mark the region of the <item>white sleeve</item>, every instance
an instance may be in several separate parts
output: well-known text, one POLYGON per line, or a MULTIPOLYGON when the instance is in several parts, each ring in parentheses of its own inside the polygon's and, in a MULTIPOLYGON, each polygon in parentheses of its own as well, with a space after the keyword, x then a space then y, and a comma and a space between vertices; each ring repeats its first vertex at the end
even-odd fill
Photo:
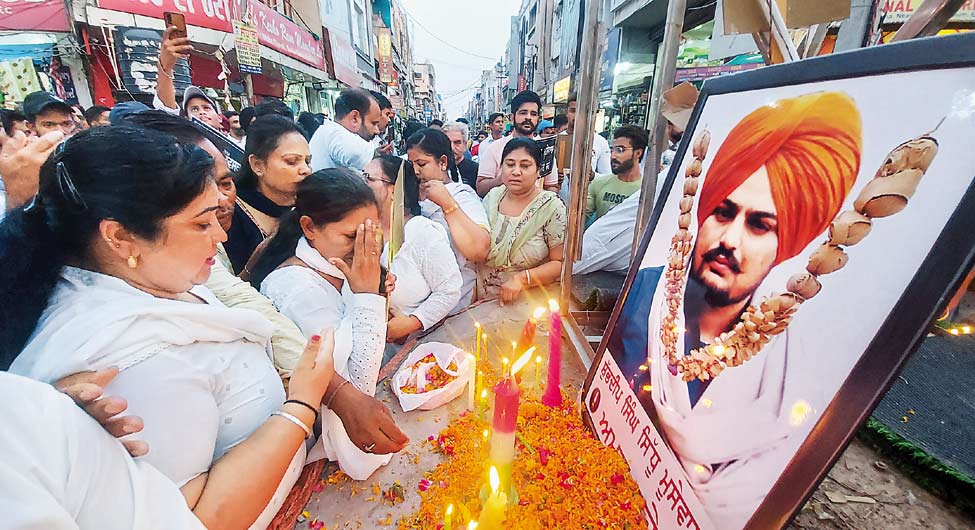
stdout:
POLYGON ((417 249, 418 266, 432 293, 411 313, 421 322, 425 331, 448 315, 458 304, 462 296, 463 280, 448 238, 443 228, 430 222, 428 229, 424 231, 423 237, 419 239, 417 249))
POLYGON ((594 171, 598 174, 608 174, 612 172, 610 147, 607 140, 600 135, 596 134, 596 138, 594 140, 594 146, 598 144, 594 154, 594 171))
POLYGON ((68 398, 46 384, 2 372, 0 376, 0 400, 8 407, 0 437, 0 452, 4 457, 0 464, 0 511, 3 515, 2 527, 6 530, 93 530, 204 529, 202 525, 190 511, 175 484, 163 476, 142 458, 135 462, 121 444, 68 398))
POLYGON ((375 150, 370 143, 360 138, 342 134, 331 143, 331 151, 330 155, 333 161, 339 164, 340 167, 362 170, 372 160, 375 150))
POLYGON ((197 368, 186 363, 185 359, 193 358, 194 354, 187 350, 207 345, 202 343, 170 348, 120 372, 107 388, 107 393, 123 397, 128 401, 128 412, 143 419, 145 428, 137 437, 147 442, 151 450, 145 459, 180 486, 210 469, 214 454, 220 416, 211 387, 211 381, 197 368), (178 433, 194 432, 191 444, 188 438, 178 433))
POLYGON ((459 189, 453 196, 461 210, 476 224, 483 227, 490 232, 490 225, 487 216, 486 211, 480 198, 473 189, 466 185, 462 185, 459 189))
POLYGON ((153 101, 153 109, 160 110, 172 115, 176 116, 180 116, 181 112, 179 108, 169 108, 159 99, 158 94, 154 94, 153 101))
POLYGON ((334 354, 336 371, 351 382, 362 392, 374 395, 385 345, 386 331, 386 316, 385 297, 373 294, 350 294, 343 297, 333 289, 329 292, 324 290, 310 274, 316 274, 300 267, 288 267, 275 271, 262 282, 261 292, 275 303, 281 313, 292 320, 307 338, 326 328, 335 329, 335 345, 334 354), (340 311, 345 300, 345 312, 340 311))

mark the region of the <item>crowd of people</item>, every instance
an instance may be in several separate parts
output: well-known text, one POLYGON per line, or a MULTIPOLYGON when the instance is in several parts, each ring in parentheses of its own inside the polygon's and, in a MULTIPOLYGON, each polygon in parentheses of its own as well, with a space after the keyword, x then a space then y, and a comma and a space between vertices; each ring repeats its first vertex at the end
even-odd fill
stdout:
MULTIPOLYGON (((334 117, 300 113, 273 97, 239 111, 225 110, 203 90, 190 85, 177 100, 172 67, 192 49, 186 38, 173 38, 166 30, 158 64, 159 83, 152 107, 135 101, 79 111, 46 91, 27 95, 20 111, 4 111, 0 168, 6 201, 0 229, 0 394, 24 403, 9 421, 24 426, 0 434, 0 447, 18 456, 0 465, 0 486, 15 495, 0 504, 24 528, 141 528, 146 521, 169 528, 263 528, 277 512, 306 462, 333 459, 353 478, 365 479, 410 442, 375 395, 380 368, 397 347, 480 300, 497 298, 502 305, 516 301, 525 290, 555 282, 561 273, 566 230, 565 179, 556 167, 542 175, 543 154, 535 139, 574 132, 575 99, 565 114, 543 121, 541 98, 527 90, 513 97, 509 116, 490 115, 487 129, 473 134, 466 120, 407 123, 400 143, 391 142, 392 104, 381 94, 349 88, 335 100, 334 117), (243 150, 242 160, 229 160, 206 133, 212 128, 243 150), (387 242, 402 222, 403 242, 393 250, 387 242), (31 418, 52 422, 42 431, 31 418)), ((640 189, 642 160, 649 140, 642 128, 618 127, 612 143, 595 134, 588 211, 595 228, 640 189)))

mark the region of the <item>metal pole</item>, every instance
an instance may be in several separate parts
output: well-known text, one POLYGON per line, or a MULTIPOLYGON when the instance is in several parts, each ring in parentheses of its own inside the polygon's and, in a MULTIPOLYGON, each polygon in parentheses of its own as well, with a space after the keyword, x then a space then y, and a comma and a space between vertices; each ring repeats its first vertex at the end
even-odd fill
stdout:
POLYGON ((964 4, 966 0, 928 0, 918 8, 916 12, 905 22, 892 38, 890 42, 895 42, 912 39, 912 38, 936 35, 964 4))
POLYGON ((640 203, 637 213, 636 229, 634 233, 633 253, 637 250, 650 217, 655 199, 654 195, 666 133, 666 121, 660 115, 663 92, 673 87, 676 73, 676 63, 679 50, 687 0, 669 0, 663 40, 658 52, 651 93, 648 103, 647 116, 648 129, 651 133, 651 143, 644 158, 640 203))
POLYGON ((603 50, 605 46, 606 27, 603 17, 603 0, 587 0, 583 36, 581 52, 579 82, 576 89, 577 97, 577 111, 573 136, 573 146, 570 168, 570 198, 568 208, 568 225, 566 242, 564 247, 560 305, 563 312, 568 312, 571 296, 573 262, 581 257, 582 236, 585 219, 586 198, 591 168, 591 156, 593 145, 593 129, 598 103, 598 90, 603 50))

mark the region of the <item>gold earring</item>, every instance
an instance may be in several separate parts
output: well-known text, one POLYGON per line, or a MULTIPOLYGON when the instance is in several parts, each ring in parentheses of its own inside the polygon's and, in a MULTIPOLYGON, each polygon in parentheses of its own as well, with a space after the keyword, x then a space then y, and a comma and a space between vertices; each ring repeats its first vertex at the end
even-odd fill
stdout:
POLYGON ((130 255, 127 260, 127 264, 129 268, 133 269, 137 268, 138 264, 137 258, 135 256, 131 255, 130 255))

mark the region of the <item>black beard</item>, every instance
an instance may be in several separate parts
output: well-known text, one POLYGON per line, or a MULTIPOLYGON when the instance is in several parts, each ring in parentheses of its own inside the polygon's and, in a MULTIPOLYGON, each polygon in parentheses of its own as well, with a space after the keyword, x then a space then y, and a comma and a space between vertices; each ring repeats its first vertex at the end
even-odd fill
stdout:
POLYGON ((691 279, 698 283, 699 287, 704 290, 704 300, 712 307, 725 307, 737 304, 750 298, 753 294, 752 292, 736 297, 731 297, 730 291, 714 288, 706 283, 703 278, 702 272, 705 264, 719 256, 723 256, 729 261, 728 266, 734 274, 740 273, 740 265, 733 252, 727 249, 722 244, 701 255, 701 264, 697 267, 692 267, 691 274, 691 279))
POLYGON ((619 175, 628 172, 633 168, 634 164, 633 159, 622 162, 611 162, 611 169, 614 174, 619 175))

